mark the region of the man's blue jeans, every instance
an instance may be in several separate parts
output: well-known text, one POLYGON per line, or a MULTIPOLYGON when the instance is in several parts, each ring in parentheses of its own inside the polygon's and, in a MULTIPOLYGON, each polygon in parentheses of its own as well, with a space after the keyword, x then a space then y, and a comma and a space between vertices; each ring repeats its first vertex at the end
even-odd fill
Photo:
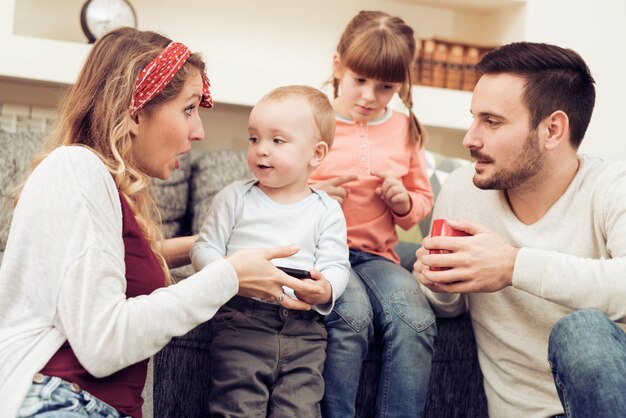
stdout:
POLYGON ((355 416, 355 404, 361 367, 375 328, 382 341, 381 371, 376 403, 376 417, 420 417, 424 408, 430 374, 434 340, 436 333, 435 317, 415 278, 404 268, 382 257, 364 252, 350 250, 350 261, 352 268, 349 283, 343 295, 337 300, 333 312, 324 318, 328 333, 327 357, 324 369, 325 391, 322 403, 322 415, 326 418, 346 418, 355 416))
POLYGON ((552 331, 549 339, 548 356, 558 393, 567 417, 575 418, 582 417, 617 417, 626 415, 626 333, 600 311, 593 309, 583 309, 566 316, 557 322, 552 331))

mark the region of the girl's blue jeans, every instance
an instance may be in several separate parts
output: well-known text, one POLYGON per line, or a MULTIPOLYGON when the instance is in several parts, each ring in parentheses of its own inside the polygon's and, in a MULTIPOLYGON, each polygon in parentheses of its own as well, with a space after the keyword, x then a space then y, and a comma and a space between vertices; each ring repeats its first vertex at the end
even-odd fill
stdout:
POLYGON ((322 405, 322 415, 326 418, 346 418, 355 416, 355 402, 362 363, 367 353, 370 340, 375 336, 382 340, 381 372, 378 387, 375 417, 418 417, 423 414, 430 374, 434 340, 436 333, 435 317, 416 280, 409 271, 385 258, 365 252, 350 250, 351 276, 346 290, 336 302, 333 312, 325 317, 325 322, 328 332, 327 357, 324 369, 325 390, 322 405))
POLYGON ((121 418, 122 416, 116 409, 81 389, 76 384, 68 382, 58 377, 46 376, 38 373, 34 376, 32 385, 18 413, 17 418, 29 417, 48 418, 76 418, 80 417, 101 418, 121 418))
POLYGON ((617 417, 626 415, 626 333, 604 314, 596 309, 583 309, 566 316, 557 322, 552 331, 549 340, 548 357, 559 396, 565 412, 565 416, 573 418, 584 417, 617 417))

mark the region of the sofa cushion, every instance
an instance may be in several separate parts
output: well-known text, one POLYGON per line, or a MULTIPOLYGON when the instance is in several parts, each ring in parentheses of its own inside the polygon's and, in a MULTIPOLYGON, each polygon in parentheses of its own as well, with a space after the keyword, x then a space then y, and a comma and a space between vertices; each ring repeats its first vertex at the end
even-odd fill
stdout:
POLYGON ((14 199, 30 171, 31 164, 32 160, 37 153, 41 152, 43 139, 41 133, 24 132, 12 133, 0 131, 0 249, 0 253, 4 252, 8 236, 10 222, 12 218, 14 199))
POLYGON ((246 151, 230 150, 218 150, 209 152, 192 152, 191 161, 192 172, 190 196, 192 224, 191 225, 192 233, 198 233, 202 226, 211 203, 215 195, 222 189, 234 181, 249 178, 253 175, 249 171, 246 159, 246 151))
POLYGON ((191 173, 191 157, 188 153, 179 157, 179 161, 180 165, 179 169, 173 171, 169 179, 165 180, 155 180, 154 195, 161 213, 164 237, 169 237, 183 235, 190 233, 190 226, 188 213, 189 199, 189 188, 191 173))

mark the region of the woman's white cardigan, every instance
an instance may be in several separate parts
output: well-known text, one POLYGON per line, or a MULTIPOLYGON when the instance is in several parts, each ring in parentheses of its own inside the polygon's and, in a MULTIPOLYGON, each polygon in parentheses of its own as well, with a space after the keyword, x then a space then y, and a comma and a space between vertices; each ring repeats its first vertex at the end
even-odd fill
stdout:
POLYGON ((226 260, 218 260, 194 275, 175 285, 158 289, 151 294, 128 299, 125 295, 126 287, 121 205, 115 183, 101 160, 91 151, 83 147, 72 146, 56 149, 36 168, 27 181, 15 210, 5 253, 0 269, 0 417, 14 417, 31 384, 32 376, 42 368, 67 339, 84 368, 96 377, 106 376, 155 354, 175 336, 179 336, 211 318, 220 306, 238 292, 238 283, 235 271, 226 260))

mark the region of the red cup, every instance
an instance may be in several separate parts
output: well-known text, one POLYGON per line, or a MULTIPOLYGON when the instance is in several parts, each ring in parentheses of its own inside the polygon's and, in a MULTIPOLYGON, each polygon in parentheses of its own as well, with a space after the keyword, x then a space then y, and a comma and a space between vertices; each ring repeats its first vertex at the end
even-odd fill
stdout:
MULTIPOLYGON (((454 229, 443 219, 435 219, 432 224, 430 236, 448 236, 452 237, 469 236, 466 232, 454 229)), ((428 254, 444 254, 451 252, 447 250, 430 250, 428 254)), ((448 267, 430 267, 430 270, 435 271, 439 271, 451 269, 448 267)))

